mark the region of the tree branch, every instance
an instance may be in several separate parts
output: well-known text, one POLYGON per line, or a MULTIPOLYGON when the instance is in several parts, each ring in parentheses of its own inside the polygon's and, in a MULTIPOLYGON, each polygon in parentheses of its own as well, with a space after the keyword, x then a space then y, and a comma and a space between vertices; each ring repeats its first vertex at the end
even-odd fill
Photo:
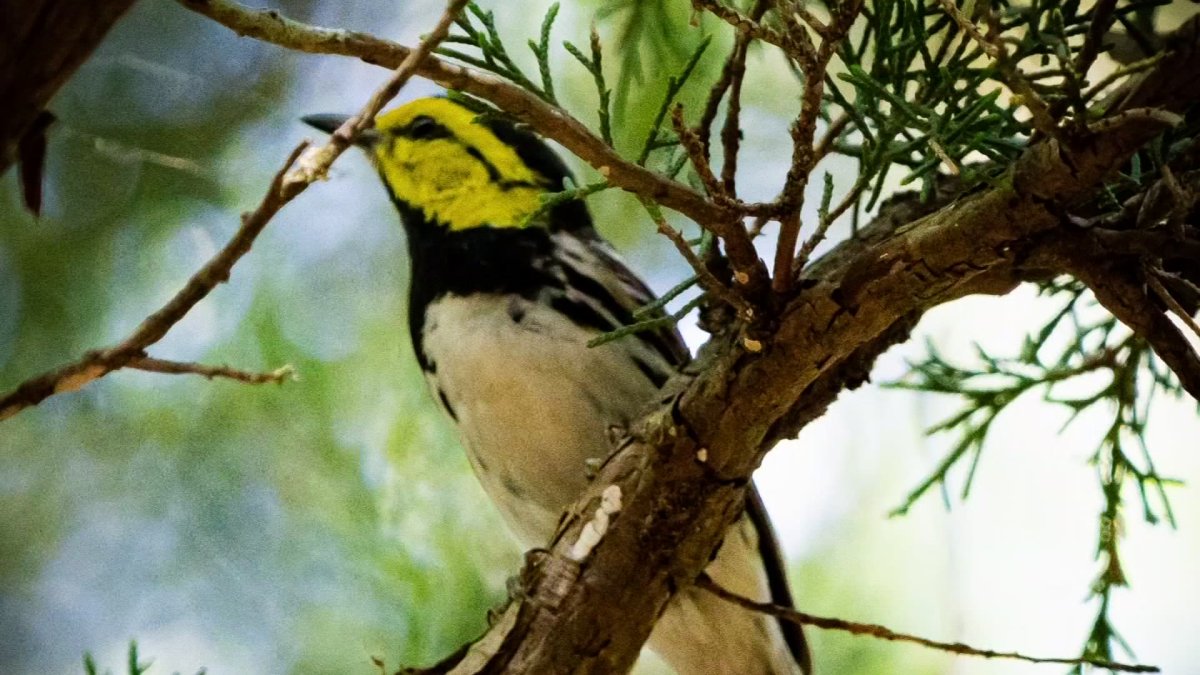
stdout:
MULTIPOLYGON (((1030 111, 1033 125, 1038 131, 1050 137, 1062 140, 1057 120, 1051 113, 1050 108, 1038 92, 1034 89, 1017 64, 1013 63, 1003 42, 981 32, 972 20, 960 11, 954 0, 938 0, 944 10, 955 22, 963 32, 976 42, 985 53, 994 60, 1004 76, 1004 83, 1020 98, 1020 102, 1030 111)), ((994 22, 994 16, 990 7, 983 10, 994 22)))
POLYGON ((850 0, 831 10, 833 14, 831 24, 820 32, 823 37, 819 47, 813 47, 806 28, 788 13, 789 36, 807 46, 793 56, 805 77, 800 112, 790 129, 793 145, 792 162, 778 200, 783 211, 773 267, 772 288, 776 293, 787 293, 794 279, 793 266, 801 224, 801 211, 804 201, 804 192, 820 155, 814 144, 816 130, 825 90, 825 76, 832 58, 862 9, 862 0, 850 0))
POLYGON ((1158 278, 1160 271, 1153 268, 1147 268, 1145 272, 1146 282, 1154 292, 1167 306, 1193 333, 1196 337, 1200 339, 1200 325, 1169 292, 1158 278))
MULTIPOLYGON (((679 212, 722 236, 738 219, 738 213, 730 207, 716 204, 691 188, 624 159, 612 148, 564 110, 501 78, 430 56, 416 69, 416 74, 447 88, 461 91, 488 101, 552 139, 601 172, 612 185, 653 200, 663 206, 679 212)), ((240 35, 251 37, 299 51, 317 54, 335 54, 359 58, 365 62, 388 67, 396 67, 411 51, 408 47, 359 32, 322 28, 291 20, 272 10, 255 11, 228 0, 177 0, 184 6, 224 25, 240 35)))
POLYGON ((1200 402, 1200 358, 1182 333, 1163 311, 1157 309, 1148 290, 1149 282, 1145 277, 1144 264, 1103 245, 1104 239, 1086 231, 1061 233, 1040 245, 1026 262, 1030 267, 1048 269, 1072 275, 1090 288, 1097 299, 1109 312, 1145 340, 1179 379, 1181 387, 1200 402))
MULTIPOLYGON (((712 88, 705 111, 697 127, 706 151, 708 150, 708 135, 715 118, 717 107, 724 93, 728 90, 728 101, 725 118, 720 135, 723 150, 722 179, 725 191, 732 197, 736 197, 736 176, 741 134, 740 120, 742 83, 745 73, 745 65, 752 37, 747 31, 737 30, 730 55, 726 62, 719 80, 712 88)), ((750 11, 750 20, 758 22, 772 3, 768 0, 756 0, 750 11)))
POLYGON ((740 509, 747 479, 773 441, 792 434, 847 386, 846 377, 862 377, 875 357, 901 336, 926 309, 966 294, 1011 286, 1019 247, 1060 224, 1060 206, 1086 195, 1104 175, 1163 129, 1165 125, 1115 124, 1084 142, 1064 161, 1065 153, 1052 138, 1030 148, 998 185, 929 215, 888 236, 844 243, 812 267, 814 281, 785 307, 773 332, 763 336, 766 348, 754 355, 740 349, 734 335, 723 335, 706 345, 699 359, 676 382, 677 393, 633 431, 631 443, 608 462, 584 496, 569 510, 548 553, 531 559, 523 576, 527 580, 515 621, 486 668, 487 672, 620 672, 630 666, 671 593, 694 582, 740 509), (622 507, 585 560, 569 556, 606 489, 619 489, 622 507))
POLYGON ((295 368, 289 364, 268 372, 250 372, 223 365, 213 366, 198 363, 167 360, 145 356, 131 359, 124 367, 150 372, 168 374, 196 374, 211 380, 217 378, 230 379, 248 384, 264 384, 268 383, 281 384, 289 380, 298 379, 295 368))
POLYGON ((894 631, 882 625, 853 622, 834 618, 822 617, 798 611, 792 608, 752 600, 723 588, 703 573, 695 584, 720 598, 749 610, 763 613, 802 625, 809 625, 824 629, 848 632, 855 635, 866 635, 889 641, 907 642, 949 653, 986 658, 1007 659, 1043 664, 1086 665, 1113 671, 1139 673, 1156 673, 1162 671, 1156 666, 1128 664, 1099 659, 1077 658, 1033 657, 1017 652, 980 649, 958 642, 952 643, 939 641, 894 631))
POLYGON ((193 276, 170 301, 143 321, 136 330, 114 347, 89 352, 73 362, 25 381, 0 399, 0 421, 5 419, 56 394, 75 391, 108 373, 126 366, 134 359, 144 358, 146 348, 158 341, 202 299, 218 285, 227 280, 234 264, 250 250, 254 240, 277 211, 308 184, 289 178, 291 169, 308 146, 306 141, 295 148, 275 176, 266 194, 254 212, 243 215, 242 225, 229 242, 193 276))

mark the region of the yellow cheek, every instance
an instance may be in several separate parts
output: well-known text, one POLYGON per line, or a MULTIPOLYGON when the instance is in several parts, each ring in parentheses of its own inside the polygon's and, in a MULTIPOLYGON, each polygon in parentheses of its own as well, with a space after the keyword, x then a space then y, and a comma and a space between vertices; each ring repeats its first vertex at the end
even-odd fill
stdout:
POLYGON ((459 163, 427 162, 415 171, 415 182, 429 185, 434 190, 438 192, 447 192, 456 191, 465 186, 476 186, 485 184, 489 182, 489 178, 484 168, 478 164, 464 165, 459 163))
POLYGON ((459 230, 486 225, 497 227, 514 227, 522 225, 527 215, 537 210, 540 205, 540 188, 520 187, 503 190, 489 175, 486 167, 476 160, 464 154, 461 147, 453 142, 430 141, 416 153, 411 143, 400 140, 388 148, 389 154, 377 157, 377 162, 397 198, 424 211, 427 217, 447 225, 450 229, 459 230))
POLYGON ((519 188, 503 191, 491 182, 482 185, 451 190, 442 193, 425 205, 425 212, 456 231, 484 225, 499 227, 520 227, 527 216, 540 206, 539 191, 531 188, 519 188))

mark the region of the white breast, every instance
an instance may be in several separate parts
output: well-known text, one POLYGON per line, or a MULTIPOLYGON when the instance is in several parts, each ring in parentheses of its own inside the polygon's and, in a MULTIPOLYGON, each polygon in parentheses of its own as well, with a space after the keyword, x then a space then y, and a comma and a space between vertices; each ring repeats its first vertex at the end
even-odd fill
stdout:
POLYGON ((560 510, 587 484, 586 460, 608 455, 607 429, 612 425, 626 425, 652 400, 656 390, 619 341, 588 349, 586 342, 597 334, 576 325, 546 306, 513 295, 475 295, 468 297, 446 296, 429 305, 422 335, 424 353, 436 371, 429 379, 435 396, 450 408, 477 476, 516 534, 527 546, 543 545, 552 533, 560 510))

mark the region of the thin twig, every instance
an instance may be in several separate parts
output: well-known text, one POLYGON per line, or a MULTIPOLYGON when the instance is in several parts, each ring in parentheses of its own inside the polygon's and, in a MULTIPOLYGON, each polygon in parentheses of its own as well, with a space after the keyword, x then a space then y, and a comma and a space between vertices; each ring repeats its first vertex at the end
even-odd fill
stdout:
POLYGON ((792 13, 799 18, 821 36, 828 37, 831 33, 831 27, 823 22, 808 10, 805 6, 803 0, 793 0, 787 4, 783 11, 792 13))
POLYGON ((752 307, 745 299, 721 282, 692 248, 682 234, 668 223, 660 209, 649 200, 642 199, 641 203, 655 224, 658 231, 669 239, 680 254, 694 270, 702 288, 720 300, 733 307, 741 317, 747 318, 753 315, 752 307))
POLYGON ((1077 53, 1073 64, 1073 68, 1080 81, 1086 81, 1086 76, 1098 55, 1104 38, 1114 21, 1113 14, 1118 0, 1097 0, 1092 12, 1092 18, 1084 42, 1077 53))
POLYGON ((1200 298, 1200 286, 1183 276, 1164 270, 1161 268, 1156 268, 1155 272, 1160 278, 1168 280, 1187 289, 1191 293, 1200 298))
POLYGON ((281 384, 287 381, 298 379, 295 368, 289 364, 268 372, 251 372, 223 365, 213 366, 198 363, 167 360, 145 356, 132 359, 125 368, 165 374, 196 374, 211 380, 217 378, 229 379, 248 384, 264 384, 268 383, 281 384))
POLYGON ((944 10, 967 35, 990 57, 994 60, 998 60, 1006 56, 1002 44, 994 42, 985 36, 974 22, 960 11, 953 0, 938 0, 944 10))
POLYGON ((1112 84, 1121 79, 1141 72, 1150 69, 1167 56, 1168 52, 1163 51, 1146 58, 1120 67, 1107 74, 1086 90, 1083 95, 1084 101, 1090 101, 1112 84))
POLYGON ((792 161, 778 202, 783 214, 779 221, 780 227, 772 276, 772 290, 781 294, 789 290, 793 281, 792 273, 801 223, 800 213, 803 205, 804 192, 818 157, 814 142, 817 124, 825 91, 825 74, 838 46, 848 33, 863 6, 861 0, 849 0, 837 8, 819 46, 814 48, 805 26, 790 15, 786 17, 789 29, 787 34, 803 48, 798 54, 792 53, 805 77, 800 112, 790 129, 793 145, 792 161))
POLYGON ((707 11, 732 26, 741 33, 745 33, 754 38, 778 47, 786 51, 788 47, 788 39, 769 27, 765 26, 741 13, 736 9, 711 0, 692 0, 693 10, 700 11, 707 11))
POLYGON ((1075 665, 1086 665, 1115 671, 1137 673, 1154 673, 1161 672, 1157 666, 1126 664, 1099 659, 1079 658, 1056 658, 1034 657, 1015 652, 1005 652, 975 648, 962 643, 943 642, 897 632, 880 625, 854 622, 804 613, 789 607, 755 601, 727 590, 719 585, 706 574, 702 574, 697 580, 696 586, 738 606, 802 625, 810 625, 822 629, 843 631, 856 635, 867 635, 889 641, 907 642, 954 654, 992 658, 1014 659, 1032 663, 1075 665))
POLYGON ((795 258, 793 265, 792 276, 798 278, 818 245, 826 238, 828 231, 832 224, 852 206, 856 203, 861 194, 868 184, 867 176, 860 174, 855 183, 842 199, 836 207, 821 215, 818 225, 813 234, 805 240, 795 258))
POLYGON ((844 112, 832 120, 826 128, 825 132, 814 148, 814 163, 818 163, 828 155, 834 148, 837 141, 842 135, 852 120, 852 116, 848 113, 844 112))
POLYGON ((762 232, 765 227, 770 222, 770 219, 764 216, 757 216, 748 229, 748 235, 752 238, 758 237, 762 232))
MULTIPOLYGON (((736 197, 736 176, 741 137, 740 118, 742 85, 746 69, 745 64, 751 39, 750 33, 738 31, 733 49, 725 67, 729 75, 728 101, 725 118, 721 132, 721 140, 723 153, 721 178, 724 190, 730 197, 736 197)), ((767 0, 758 0, 751 9, 750 18, 755 21, 759 20, 771 4, 767 0)))
POLYGON ((688 127, 683 117, 683 104, 676 104, 672 110, 672 123, 682 146, 687 153, 695 171, 710 198, 720 201, 729 202, 729 197, 725 192, 722 184, 714 173, 708 161, 707 154, 698 135, 688 127))
POLYGON ((179 292, 161 308, 149 316, 127 337, 114 347, 89 352, 73 362, 25 381, 0 399, 0 421, 59 393, 75 391, 110 372, 128 366, 132 360, 145 357, 145 350, 160 339, 219 284, 228 280, 233 267, 250 249, 254 241, 278 211, 307 188, 313 182, 323 177, 331 164, 373 120, 374 116, 399 90, 416 71, 421 62, 447 33, 455 15, 466 4, 466 0, 453 0, 434 30, 417 48, 410 51, 388 82, 372 98, 360 113, 343 124, 323 147, 314 150, 306 141, 296 147, 276 174, 258 207, 252 212, 243 215, 241 227, 224 247, 193 275, 179 292))
MULTIPOLYGON (((489 102, 553 140, 606 176, 614 187, 652 198, 663 206, 679 212, 722 236, 737 223, 739 214, 729 204, 714 204, 698 191, 626 159, 566 111, 495 75, 448 62, 431 54, 417 67, 416 74, 448 89, 457 90, 489 102)), ((408 47, 364 33, 313 26, 288 18, 273 10, 253 10, 230 0, 177 0, 181 5, 226 26, 235 32, 293 50, 315 54, 334 54, 351 57, 387 67, 396 67, 412 52, 408 47)), ((729 251, 730 256, 743 255, 745 264, 754 264, 749 250, 736 247, 729 251)))
POLYGON ((950 156, 942 146, 935 138, 930 137, 927 142, 930 148, 946 168, 951 175, 957 176, 961 174, 961 169, 955 160, 950 156))
POLYGON ((1101 44, 1106 34, 1113 23, 1116 0, 1098 0, 1092 11, 1092 17, 1083 43, 1070 63, 1066 63, 1066 56, 1061 52, 1055 52, 1063 66, 1063 83, 1067 95, 1049 107, 1050 114, 1056 118, 1061 116, 1068 106, 1072 107, 1074 118, 1072 122, 1076 132, 1086 133, 1088 120, 1087 99, 1083 89, 1087 83, 1087 75, 1099 53, 1101 44))
POLYGON ((1146 279, 1149 286, 1178 318, 1200 339, 1200 323, 1186 311, 1174 296, 1169 292, 1158 278, 1158 269, 1147 269, 1146 279))
POLYGON ((89 351, 76 361, 27 380, 0 399, 0 420, 5 419, 56 394, 75 391, 112 371, 126 366, 131 360, 144 356, 144 350, 158 341, 201 300, 219 284, 227 280, 235 263, 250 250, 254 240, 277 211, 308 184, 301 181, 289 181, 288 176, 299 157, 310 145, 303 141, 291 153, 275 177, 255 212, 243 214, 241 226, 230 241, 194 275, 174 297, 140 324, 137 329, 116 346, 106 349, 89 351))
POLYGON ((1061 134, 1056 119, 1051 113, 1049 106, 1032 86, 1016 65, 1012 63, 1002 41, 985 36, 973 21, 962 13, 953 0, 938 0, 944 11, 951 17, 964 33, 977 43, 984 52, 994 60, 1004 75, 1005 84, 1015 93, 1014 99, 1030 111, 1032 124, 1040 132, 1050 137, 1061 140, 1061 134))
MULTIPOLYGON (((816 46, 804 25, 795 14, 784 12, 782 18, 787 29, 785 33, 788 49, 784 49, 807 75, 807 69, 811 63, 818 59, 816 46)), ((825 37, 822 42, 829 43, 829 37, 825 37)))
MULTIPOLYGON (((713 224, 698 223, 705 229, 724 240, 734 279, 742 287, 756 287, 764 276, 756 249, 743 224, 741 214, 747 214, 746 206, 738 202, 725 192, 724 184, 715 176, 708 161, 708 154, 696 131, 688 127, 683 118, 683 104, 677 104, 672 111, 672 123, 680 142, 706 191, 715 203, 729 207, 732 212, 728 220, 713 228, 713 224)), ((716 246, 710 249, 710 265, 706 267, 711 276, 711 266, 716 264, 716 246)))
POLYGON ((777 240, 772 277, 772 290, 778 293, 784 293, 790 289, 792 277, 790 273, 795 255, 795 251, 801 227, 801 208, 794 208, 786 215, 780 219, 780 231, 777 240))
POLYGON ((396 69, 392 77, 380 89, 375 92, 360 112, 347 120, 332 134, 330 141, 314 153, 301 158, 298 178, 308 184, 323 177, 330 164, 351 145, 361 132, 374 125, 374 118, 388 102, 392 100, 417 71, 423 60, 428 57, 441 41, 445 39, 456 18, 466 4, 468 0, 450 0, 448 7, 435 27, 405 58, 396 69))
MULTIPOLYGON (((740 141, 740 95, 749 45, 753 38, 751 32, 735 27, 735 43, 718 79, 710 90, 705 107, 694 130, 707 158, 711 161, 710 134, 717 115, 720 103, 727 91, 731 91, 730 100, 721 134, 724 157, 722 167, 722 187, 729 195, 736 198, 736 172, 740 141)), ((724 268, 720 247, 713 245, 705 251, 705 266, 712 276, 711 270, 724 268)), ((757 0, 749 12, 751 21, 757 22, 771 5, 771 0, 757 0)), ((745 240, 752 241, 754 236, 749 234, 745 240)))
POLYGON ((1184 225, 1185 218, 1192 205, 1192 200, 1187 190, 1181 185, 1170 166, 1164 162, 1160 168, 1163 184, 1171 194, 1172 200, 1172 207, 1168 219, 1168 226, 1174 235, 1181 240, 1185 238, 1184 225))
MULTIPOLYGON (((734 82, 735 73, 740 70, 743 74, 748 45, 753 37, 750 33, 735 26, 735 40, 734 45, 718 79, 711 88, 706 103, 696 127, 696 132, 708 154, 711 129, 716 119, 721 101, 734 82)), ((770 5, 770 0, 757 0, 750 13, 750 21, 757 22, 770 5)))

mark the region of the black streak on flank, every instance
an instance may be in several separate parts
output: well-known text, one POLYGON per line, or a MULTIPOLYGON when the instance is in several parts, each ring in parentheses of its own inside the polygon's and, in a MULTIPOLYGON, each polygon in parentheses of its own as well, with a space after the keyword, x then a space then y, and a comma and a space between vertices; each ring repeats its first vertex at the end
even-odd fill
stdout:
POLYGON ((638 368, 652 383, 656 388, 661 389, 668 379, 668 375, 661 371, 655 369, 644 361, 636 356, 632 356, 635 364, 638 368))
POLYGON ((480 473, 486 472, 488 470, 488 466, 479 454, 472 452, 468 447, 468 455, 469 459, 480 473))
POLYGON ((567 276, 567 285, 574 288, 584 295, 594 300, 618 321, 620 325, 627 325, 634 322, 631 309, 622 304, 609 289, 592 277, 584 274, 570 265, 563 265, 562 269, 567 276))
POLYGON ((585 302, 572 301, 566 297, 560 296, 551 299, 551 307, 577 325, 594 329, 601 333, 606 333, 621 327, 614 324, 595 309, 585 302))
POLYGON ((507 309, 507 313, 512 321, 519 324, 524 318, 526 314, 526 309, 522 306, 515 299, 509 303, 507 309))
MULTIPOLYGON (((563 265, 569 284, 596 301, 617 320, 618 325, 599 329, 604 333, 626 325, 632 325, 635 321, 631 309, 623 304, 603 285, 593 278, 581 273, 570 265, 563 265)), ((660 353, 670 363, 677 361, 678 351, 671 342, 671 335, 668 331, 658 330, 640 333, 638 337, 660 353)))
POLYGON ((444 391, 440 388, 438 388, 438 396, 447 414, 457 423, 458 419, 453 407, 450 403, 444 391))
POLYGON ((516 481, 509 475, 505 475, 502 480, 503 487, 513 496, 519 498, 523 498, 525 495, 525 491, 521 484, 516 481))

